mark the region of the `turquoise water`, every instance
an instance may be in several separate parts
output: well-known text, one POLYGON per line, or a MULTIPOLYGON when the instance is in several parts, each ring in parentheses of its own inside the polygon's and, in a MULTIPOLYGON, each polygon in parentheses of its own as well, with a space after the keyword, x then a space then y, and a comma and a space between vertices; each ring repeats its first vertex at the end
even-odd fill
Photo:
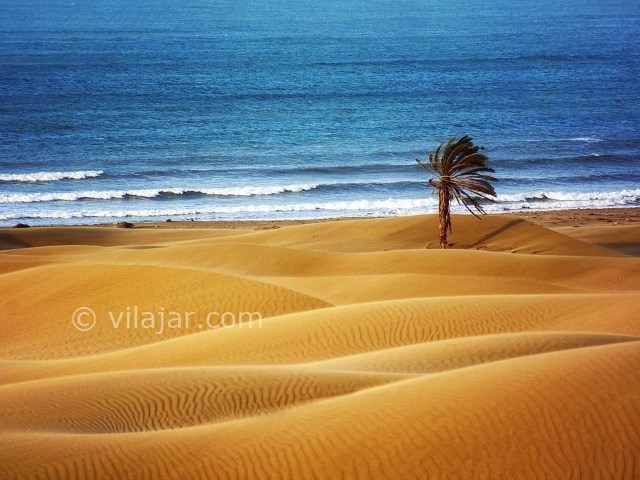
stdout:
POLYGON ((117 220, 303 218, 405 214, 434 211, 437 201, 414 162, 451 135, 471 134, 486 150, 499 177, 498 202, 487 207, 495 211, 640 205, 640 3, 635 0, 594 1, 522 1, 515 5, 500 1, 263 1, 259 2, 197 1, 0 1, 0 224, 46 224, 100 222, 117 220))

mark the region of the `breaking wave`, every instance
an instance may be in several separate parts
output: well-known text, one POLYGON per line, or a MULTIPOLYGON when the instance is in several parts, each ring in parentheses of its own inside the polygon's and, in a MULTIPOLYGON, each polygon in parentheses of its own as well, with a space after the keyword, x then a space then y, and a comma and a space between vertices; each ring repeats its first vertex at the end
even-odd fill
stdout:
POLYGON ((291 192, 299 192, 311 190, 317 188, 319 184, 301 184, 297 185, 275 186, 257 186, 191 189, 179 188, 157 189, 117 190, 44 193, 18 193, 0 194, 0 203, 10 204, 15 203, 32 203, 62 201, 73 201, 86 199, 99 200, 107 200, 129 198, 154 198, 164 196, 189 195, 190 194, 220 196, 251 196, 270 195, 291 192))
POLYGON ((503 194, 497 196, 497 202, 542 202, 549 201, 572 202, 594 202, 594 206, 598 205, 602 202, 609 202, 611 206, 620 205, 628 205, 640 202, 640 189, 629 190, 625 190, 608 192, 589 192, 585 193, 573 192, 549 191, 541 191, 533 193, 503 194))
MULTIPOLYGON (((84 219, 88 222, 97 219, 117 219, 121 218, 148 219, 163 217, 208 219, 281 219, 322 218, 346 216, 377 216, 402 215, 435 212, 437 208, 437 199, 434 195, 429 197, 405 199, 392 198, 373 200, 355 200, 267 204, 254 203, 230 205, 214 205, 156 208, 114 208, 96 209, 78 208, 63 211, 51 209, 0 214, 0 220, 36 219, 41 220, 73 220, 84 219)), ((528 210, 549 210, 583 208, 605 208, 631 206, 640 206, 640 189, 609 192, 580 193, 576 192, 539 192, 528 194, 499 194, 496 202, 484 205, 488 213, 513 212, 528 210)), ((465 213, 464 209, 454 203, 451 210, 458 213, 465 213)))
POLYGON ((79 180, 98 177, 105 173, 101 170, 92 170, 90 171, 77 171, 63 172, 59 171, 53 172, 17 173, 0 174, 0 182, 45 182, 65 180, 79 180))

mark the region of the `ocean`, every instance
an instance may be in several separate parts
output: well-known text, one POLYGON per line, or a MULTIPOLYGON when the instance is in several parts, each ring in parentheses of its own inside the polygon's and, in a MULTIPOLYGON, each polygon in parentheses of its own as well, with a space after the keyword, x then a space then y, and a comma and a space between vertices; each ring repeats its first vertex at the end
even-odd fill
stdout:
POLYGON ((417 214, 437 211, 437 200, 415 162, 451 136, 467 134, 484 147, 499 180, 497 202, 485 206, 489 212, 571 208, 640 206, 640 3, 636 0, 524 0, 517 2, 493 0, 330 0, 306 1, 106 0, 99 2, 63 0, 0 0, 0 225, 105 223, 119 221, 286 219, 417 214))

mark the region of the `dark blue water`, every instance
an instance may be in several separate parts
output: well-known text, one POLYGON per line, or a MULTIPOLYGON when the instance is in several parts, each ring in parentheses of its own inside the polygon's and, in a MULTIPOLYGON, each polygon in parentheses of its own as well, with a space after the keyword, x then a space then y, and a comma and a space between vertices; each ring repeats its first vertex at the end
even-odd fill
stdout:
POLYGON ((434 211, 436 202, 415 162, 448 137, 468 133, 485 148, 499 177, 498 202, 487 208, 494 211, 640 205, 640 3, 636 0, 524 0, 515 4, 494 0, 372 1, 338 0, 303 1, 122 1, 0 0, 0 223, 78 223, 129 219, 180 219, 289 218, 400 214, 434 211))

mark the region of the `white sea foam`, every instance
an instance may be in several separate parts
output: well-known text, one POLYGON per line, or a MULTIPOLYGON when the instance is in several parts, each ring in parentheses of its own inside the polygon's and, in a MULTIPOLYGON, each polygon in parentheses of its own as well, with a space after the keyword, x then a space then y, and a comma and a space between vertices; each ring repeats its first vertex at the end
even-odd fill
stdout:
POLYGON ((501 194, 497 196, 497 202, 536 202, 553 200, 567 202, 610 202, 612 206, 617 205, 633 204, 640 201, 640 189, 626 190, 607 192, 572 192, 550 191, 541 191, 529 193, 505 194, 501 194))
POLYGON ((104 200, 119 199, 129 196, 144 198, 155 198, 162 194, 182 195, 189 193, 198 193, 206 195, 227 196, 251 196, 270 195, 291 192, 298 192, 311 190, 317 188, 320 184, 295 184, 297 185, 273 186, 253 186, 218 188, 204 188, 200 189, 178 188, 146 189, 124 190, 89 191, 41 193, 14 193, 0 194, 0 203, 8 204, 19 203, 34 203, 60 201, 74 201, 84 199, 95 199, 104 200))
POLYGON ((0 173, 0 181, 7 182, 44 182, 64 180, 68 179, 75 180, 79 180, 98 177, 104 173, 104 172, 100 170, 94 171, 77 171, 63 172, 59 171, 55 172, 16 173, 7 173, 9 174, 0 173))
MULTIPOLYGON (((267 219, 290 218, 320 218, 344 216, 367 216, 400 215, 435 212, 437 208, 437 199, 434 195, 422 198, 365 200, 286 203, 250 203, 227 205, 217 205, 213 202, 204 203, 200 206, 174 206, 170 203, 158 203, 158 208, 127 208, 104 203, 110 207, 89 209, 85 203, 69 204, 77 205, 63 211, 57 208, 53 209, 44 204, 32 205, 27 211, 26 206, 12 205, 0 215, 0 221, 29 219, 48 220, 77 220, 133 218, 146 219, 161 217, 188 218, 210 218, 243 219, 258 218, 267 219)), ((499 195, 496 202, 485 206, 488 213, 509 211, 570 209, 575 208, 594 208, 636 206, 640 206, 640 188, 607 192, 565 192, 541 191, 529 193, 503 194, 499 195)), ((458 213, 465 213, 465 209, 454 202, 451 210, 458 213)), ((155 190, 137 190, 138 195, 154 195, 155 190)))
POLYGON ((568 201, 607 201, 616 204, 636 203, 640 198, 640 189, 636 189, 632 190, 626 190, 610 192, 590 192, 586 193, 566 192, 557 192, 551 191, 547 192, 543 192, 544 197, 549 200, 568 201))
MULTIPOLYGON (((169 217, 190 217, 207 218, 213 216, 220 218, 239 219, 260 218, 267 219, 290 218, 319 218, 334 217, 343 215, 352 216, 402 215, 435 212, 437 208, 437 199, 433 197, 416 199, 405 199, 363 200, 308 203, 274 204, 251 204, 227 206, 218 206, 130 209, 78 209, 63 211, 31 211, 27 213, 14 212, 0 215, 0 220, 35 219, 51 220, 140 218, 169 217)), ((535 210, 551 210, 577 208, 623 207, 640 204, 640 189, 615 192, 586 193, 554 192, 541 192, 534 194, 500 195, 497 202, 485 206, 488 213, 510 211, 535 210)), ((453 203, 452 210, 457 213, 465 213, 464 208, 453 203)))
POLYGON ((593 137, 575 137, 569 139, 570 141, 579 142, 598 142, 602 141, 601 139, 593 137))
MULTIPOLYGON (((217 188, 208 188, 195 190, 191 190, 192 192, 210 195, 229 196, 243 196, 266 195, 270 195, 291 192, 299 192, 312 190, 319 187, 321 184, 295 184, 297 185, 275 186, 251 186, 239 187, 217 188)), ((186 191, 180 192, 185 193, 186 191)))
POLYGON ((271 205, 257 204, 195 208, 175 208, 106 210, 76 210, 48 212, 32 212, 23 217, 19 214, 0 215, 0 220, 8 220, 20 218, 59 219, 90 218, 113 218, 136 217, 141 218, 163 216, 183 216, 225 214, 237 215, 248 214, 263 214, 327 212, 334 216, 338 216, 342 212, 377 212, 381 214, 392 214, 401 211, 410 211, 437 207, 437 198, 427 198, 425 199, 406 199, 364 200, 329 202, 289 204, 271 205))
POLYGON ((522 193, 517 193, 519 194, 501 194, 497 195, 496 200, 499 202, 526 202, 527 200, 526 196, 522 193))

